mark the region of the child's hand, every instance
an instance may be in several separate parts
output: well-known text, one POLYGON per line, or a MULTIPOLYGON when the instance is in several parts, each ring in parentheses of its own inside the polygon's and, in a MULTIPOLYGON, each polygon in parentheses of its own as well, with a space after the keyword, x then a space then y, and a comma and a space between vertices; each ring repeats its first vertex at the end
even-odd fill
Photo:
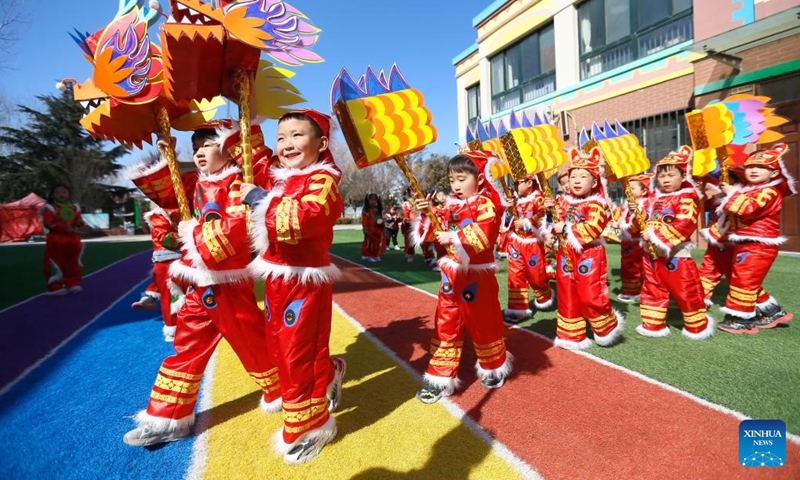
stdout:
POLYGON ((631 212, 635 211, 638 209, 638 205, 636 201, 631 200, 629 201, 628 202, 628 207, 631 212))
POLYGON ((425 198, 421 200, 417 200, 415 204, 416 209, 420 211, 430 210, 431 206, 430 204, 431 194, 428 194, 425 198))
POLYGON ((450 233, 448 232, 437 231, 435 234, 437 241, 440 245, 445 246, 452 244, 450 233))
POLYGON ((545 198, 544 200, 544 204, 545 208, 550 209, 554 207, 555 207, 555 203, 554 199, 550 198, 545 198))
POLYGON ((734 188, 733 186, 726 183, 720 183, 720 185, 719 189, 726 195, 728 195, 734 188))
POLYGON ((254 184, 248 183, 242 183, 240 186, 241 198, 242 198, 246 197, 248 193, 256 187, 254 184))
POLYGON ((553 229, 555 232, 560 234, 566 225, 566 223, 564 222, 558 222, 554 224, 553 229))
POLYGON ((705 192, 708 197, 713 197, 722 193, 722 190, 716 185, 709 183, 705 185, 705 192))
POLYGON ((514 225, 515 229, 519 230, 523 230, 525 226, 525 223, 523 219, 518 219, 514 221, 514 225))
POLYGON ((177 141, 176 137, 171 137, 167 140, 162 136, 158 136, 157 146, 161 151, 165 150, 169 147, 175 148, 177 141))

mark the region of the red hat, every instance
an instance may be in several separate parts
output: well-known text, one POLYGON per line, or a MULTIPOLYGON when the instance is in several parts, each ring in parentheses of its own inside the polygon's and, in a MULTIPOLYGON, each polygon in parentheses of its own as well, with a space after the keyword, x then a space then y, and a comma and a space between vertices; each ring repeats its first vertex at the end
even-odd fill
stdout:
POLYGON ((607 189, 605 185, 606 181, 601 161, 602 155, 598 147, 593 147, 587 154, 583 154, 579 149, 573 147, 568 151, 569 162, 567 168, 567 173, 575 169, 580 169, 588 171, 597 181, 597 185, 592 193, 599 195, 608 201, 607 194, 607 189))
MULTIPOLYGON (((666 165, 671 165, 677 167, 684 175, 684 179, 680 189, 693 188, 699 195, 703 194, 695 183, 691 175, 692 169, 692 165, 691 161, 693 156, 694 151, 691 147, 684 145, 679 148, 677 152, 673 151, 669 153, 655 164, 656 170, 659 166, 666 165)), ((651 190, 658 193, 658 188, 656 176, 651 177, 651 190)))
MULTIPOLYGON (((493 152, 486 150, 470 150, 460 154, 470 159, 475 165, 478 172, 484 175, 484 182, 482 187, 486 189, 495 204, 499 207, 507 204, 507 202, 503 200, 504 196, 500 195, 501 187, 499 187, 499 181, 494 179, 491 172, 491 165, 497 162, 503 162, 493 152)), ((479 184, 478 188, 480 191, 481 187, 479 184)))
POLYGON ((331 117, 315 110, 309 109, 298 109, 293 111, 289 113, 298 113, 303 114, 309 117, 320 129, 325 137, 330 137, 330 131, 331 117))
POLYGON ((788 150, 788 146, 784 143, 779 143, 770 148, 758 150, 750 155, 743 164, 744 168, 751 167, 760 167, 779 172, 777 179, 783 180, 777 187, 783 196, 789 196, 797 194, 797 192, 794 178, 790 175, 782 159, 788 150))
POLYGON ((650 188, 651 184, 654 174, 652 173, 639 173, 641 174, 630 176, 629 179, 631 181, 637 181, 641 183, 643 187, 645 197, 650 196, 652 192, 651 192, 650 188))

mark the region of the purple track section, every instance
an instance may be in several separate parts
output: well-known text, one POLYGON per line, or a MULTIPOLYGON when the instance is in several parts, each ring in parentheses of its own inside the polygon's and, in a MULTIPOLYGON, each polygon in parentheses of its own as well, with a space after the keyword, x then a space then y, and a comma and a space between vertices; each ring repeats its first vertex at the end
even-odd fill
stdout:
POLYGON ((40 296, 9 308, 0 315, 0 389, 17 379, 21 374, 115 302, 124 294, 151 274, 152 267, 150 250, 133 255, 84 278, 82 284, 84 292, 63 296, 40 296))

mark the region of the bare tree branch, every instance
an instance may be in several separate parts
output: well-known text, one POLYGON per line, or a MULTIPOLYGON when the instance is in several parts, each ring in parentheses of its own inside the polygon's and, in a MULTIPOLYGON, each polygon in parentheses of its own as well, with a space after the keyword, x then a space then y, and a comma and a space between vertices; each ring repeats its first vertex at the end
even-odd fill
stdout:
POLYGON ((24 4, 25 0, 3 0, 0 3, 0 70, 5 70, 9 69, 4 57, 11 55, 12 48, 19 38, 20 31, 23 24, 26 23, 24 15, 24 4))

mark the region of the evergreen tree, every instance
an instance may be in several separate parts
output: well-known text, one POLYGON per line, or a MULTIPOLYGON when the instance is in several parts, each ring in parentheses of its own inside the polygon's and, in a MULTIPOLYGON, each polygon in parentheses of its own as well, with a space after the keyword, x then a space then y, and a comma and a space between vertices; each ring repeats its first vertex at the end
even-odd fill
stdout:
POLYGON ((117 170, 119 166, 115 161, 128 151, 125 147, 104 148, 105 142, 91 138, 79 123, 82 116, 82 107, 72 99, 72 93, 69 89, 59 95, 45 95, 36 97, 46 107, 40 111, 24 105, 18 105, 17 109, 24 119, 20 128, 0 127, 0 163, 0 202, 12 201, 34 192, 45 198, 52 185, 62 183, 70 187, 72 200, 83 203, 87 208, 99 206, 103 201, 104 192, 95 182, 117 170))

